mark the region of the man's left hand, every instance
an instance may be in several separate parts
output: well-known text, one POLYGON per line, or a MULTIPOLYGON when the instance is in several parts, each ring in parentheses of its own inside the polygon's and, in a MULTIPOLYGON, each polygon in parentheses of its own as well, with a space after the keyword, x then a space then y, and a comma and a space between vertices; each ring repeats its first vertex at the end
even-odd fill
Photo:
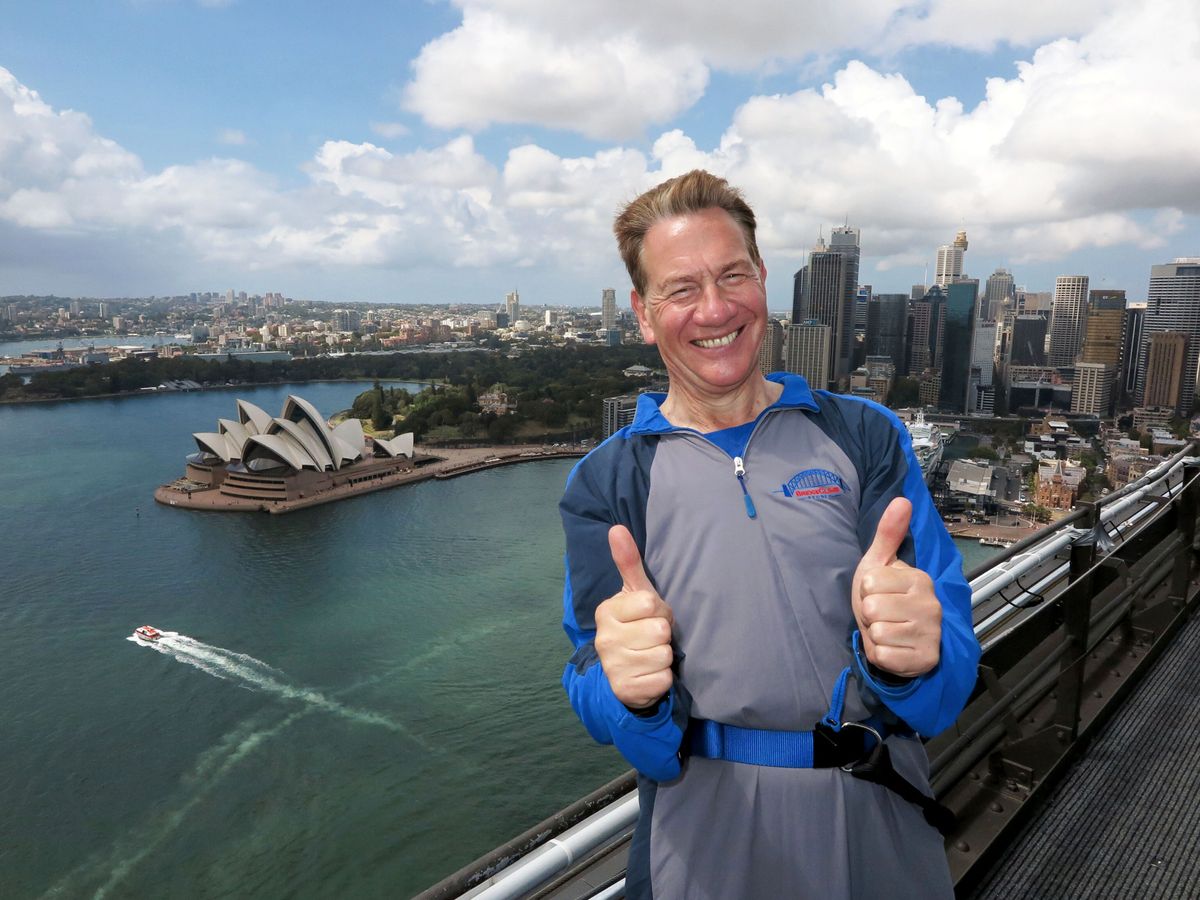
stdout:
POLYGON ((934 591, 932 580, 924 571, 908 566, 896 556, 908 532, 913 507, 907 499, 898 497, 889 504, 879 522, 874 539, 855 571, 852 589, 852 609, 860 631, 863 650, 869 662, 881 670, 902 677, 915 677, 933 669, 939 662, 942 609, 934 591))

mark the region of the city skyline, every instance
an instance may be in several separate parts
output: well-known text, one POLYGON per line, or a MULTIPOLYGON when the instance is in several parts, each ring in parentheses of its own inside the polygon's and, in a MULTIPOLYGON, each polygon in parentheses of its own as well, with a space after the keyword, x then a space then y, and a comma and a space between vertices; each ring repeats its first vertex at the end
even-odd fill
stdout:
POLYGON ((1019 3, 971 13, 943 0, 878 4, 844 17, 818 15, 815 5, 753 0, 719 28, 702 9, 680 16, 670 3, 619 15, 597 0, 574 4, 570 16, 548 0, 469 0, 416 4, 369 4, 357 21, 315 4, 288 10, 233 0, 165 3, 127 2, 50 9, 29 5, 9 11, 0 41, 0 294, 147 296, 229 285, 333 302, 488 303, 518 283, 530 304, 592 305, 597 287, 616 286, 619 306, 628 306, 628 287, 608 230, 615 207, 652 183, 696 166, 711 168, 743 188, 759 213, 771 308, 789 308, 790 281, 819 233, 843 224, 861 231, 860 281, 888 294, 933 281, 937 249, 965 229, 971 240, 963 271, 976 279, 1005 268, 1019 285, 1045 292, 1063 274, 1088 274, 1093 288, 1124 288, 1132 301, 1145 300, 1151 267, 1200 253, 1199 187, 1191 153, 1200 125, 1187 88, 1200 77, 1200 10, 1181 0, 1155 0, 1135 10, 1110 1, 1069 7, 1019 3))

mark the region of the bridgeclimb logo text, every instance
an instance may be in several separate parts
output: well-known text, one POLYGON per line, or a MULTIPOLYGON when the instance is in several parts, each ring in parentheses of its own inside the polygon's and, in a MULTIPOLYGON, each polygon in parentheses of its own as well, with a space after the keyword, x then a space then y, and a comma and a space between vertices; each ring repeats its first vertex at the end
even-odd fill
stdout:
POLYGON ((840 494, 845 490, 845 483, 837 473, 822 469, 808 469, 798 473, 782 486, 782 493, 786 496, 804 500, 825 498, 840 494))

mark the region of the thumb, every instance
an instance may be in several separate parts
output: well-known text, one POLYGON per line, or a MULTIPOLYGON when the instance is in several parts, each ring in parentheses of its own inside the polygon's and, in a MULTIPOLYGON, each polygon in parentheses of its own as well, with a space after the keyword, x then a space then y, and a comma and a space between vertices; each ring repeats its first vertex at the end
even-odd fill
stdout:
POLYGON ((609 545, 613 561, 621 575, 624 589, 630 591, 645 590, 654 591, 653 587, 645 572, 641 556, 633 537, 628 528, 622 525, 614 525, 608 532, 609 545))
POLYGON ((864 555, 859 566, 885 566, 894 562, 900 547, 908 533, 912 512, 911 502, 904 497, 897 497, 891 501, 878 522, 873 542, 864 555))

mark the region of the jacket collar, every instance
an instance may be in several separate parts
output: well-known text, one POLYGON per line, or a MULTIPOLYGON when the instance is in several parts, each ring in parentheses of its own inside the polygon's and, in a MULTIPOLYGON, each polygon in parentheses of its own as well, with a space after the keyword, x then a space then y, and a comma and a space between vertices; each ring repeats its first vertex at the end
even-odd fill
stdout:
MULTIPOLYGON (((660 408, 667 395, 663 393, 644 393, 639 396, 634 418, 629 434, 650 435, 692 430, 674 426, 663 415, 660 408)), ((792 408, 800 408, 815 412, 821 411, 813 393, 802 376, 784 372, 775 372, 766 376, 767 380, 783 385, 783 391, 779 399, 760 414, 759 418, 774 410, 792 408)))

